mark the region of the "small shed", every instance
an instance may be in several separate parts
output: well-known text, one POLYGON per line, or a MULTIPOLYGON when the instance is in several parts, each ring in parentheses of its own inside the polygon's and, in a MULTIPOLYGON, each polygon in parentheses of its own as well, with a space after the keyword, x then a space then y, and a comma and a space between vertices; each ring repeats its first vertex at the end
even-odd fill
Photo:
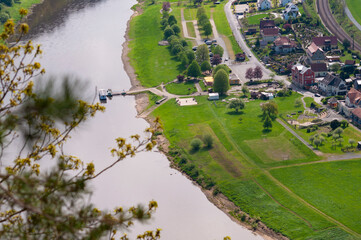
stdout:
POLYGON ((212 77, 204 77, 204 84, 207 86, 213 86, 214 80, 214 78, 212 77))
POLYGON ((209 93, 208 101, 209 100, 219 100, 219 94, 217 93, 209 93))
POLYGON ((273 93, 261 92, 261 99, 264 100, 270 100, 274 98, 274 97, 273 93))
POLYGON ((333 97, 329 99, 328 102, 329 106, 332 108, 337 108, 338 104, 338 102, 336 98, 334 97, 333 97))
POLYGON ((240 84, 240 80, 236 74, 232 73, 229 75, 229 81, 230 85, 238 85, 240 84))

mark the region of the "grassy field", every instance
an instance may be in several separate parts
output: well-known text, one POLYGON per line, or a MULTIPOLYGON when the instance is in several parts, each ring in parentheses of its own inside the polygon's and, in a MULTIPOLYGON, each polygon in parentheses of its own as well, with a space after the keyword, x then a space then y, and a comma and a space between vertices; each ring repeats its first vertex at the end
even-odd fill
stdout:
MULTIPOLYGON (((18 22, 21 18, 21 14, 20 16, 19 11, 21 8, 28 9, 35 4, 37 4, 41 2, 41 0, 23 0, 19 3, 14 3, 12 7, 8 7, 3 4, 2 7, 2 11, 0 12, 5 12, 5 11, 9 13, 10 17, 11 18, 15 20, 15 22, 18 22)), ((3 27, 1 23, 0 30, 1 32, 3 29, 3 27)))
POLYGON ((305 104, 306 102, 306 107, 309 108, 310 108, 311 104, 311 103, 315 103, 314 99, 311 97, 305 97, 304 100, 305 104))
POLYGON ((248 19, 248 23, 251 25, 259 25, 260 23, 260 19, 262 19, 269 16, 267 15, 269 14, 256 14, 258 15, 253 15, 247 18, 248 19))
MULTIPOLYGON (((181 107, 176 105, 175 101, 169 101, 154 111, 153 116, 160 116, 164 124, 166 138, 170 140, 171 146, 181 147, 182 156, 187 158, 187 163, 180 166, 197 181, 209 178, 213 179, 221 192, 253 217, 258 217, 270 227, 276 231, 281 232, 290 238, 301 239, 323 239, 327 236, 331 239, 348 239, 350 235, 305 204, 301 202, 297 196, 289 193, 276 182, 272 178, 266 169, 272 167, 289 165, 318 160, 317 156, 275 121, 271 132, 263 131, 261 119, 261 110, 259 106, 262 101, 258 100, 246 103, 246 107, 240 114, 226 108, 227 104, 220 102, 213 104, 204 97, 196 97, 199 104, 195 106, 181 107), (214 146, 210 149, 203 148, 195 152, 191 151, 189 143, 194 137, 202 138, 205 133, 212 134, 214 141, 214 146), (278 154, 285 151, 289 153, 286 159, 278 154)), ((281 113, 290 110, 297 111, 303 107, 295 108, 294 101, 301 96, 295 93, 292 97, 275 99, 281 113)))
POLYGON ((361 200, 361 160, 354 161, 345 161, 313 164, 302 166, 298 166, 271 170, 271 174, 297 194, 303 198, 308 202, 330 216, 346 225, 357 233, 361 234, 361 205, 359 204, 361 200))
POLYGON ((149 103, 146 109, 148 109, 155 105, 158 100, 162 99, 162 97, 155 94, 151 92, 147 92, 148 97, 149 101, 149 103))
POLYGON ((178 95, 189 95, 197 91, 195 86, 193 82, 184 82, 180 83, 172 83, 165 85, 167 92, 178 95))
POLYGON ((156 86, 163 82, 165 83, 174 80, 179 73, 184 70, 181 64, 175 60, 173 56, 171 56, 167 47, 162 46, 158 46, 158 41, 162 40, 163 36, 163 32, 160 28, 160 5, 154 5, 146 8, 143 14, 134 18, 130 25, 129 37, 132 39, 129 44, 131 51, 129 55, 131 63, 135 70, 138 79, 143 86, 150 87, 156 86))
POLYGON ((357 22, 361 24, 361 8, 360 1, 356 0, 346 0, 347 7, 348 7, 353 16, 357 22))
POLYGON ((187 22, 186 24, 189 36, 192 37, 196 38, 194 37, 196 37, 195 28, 193 22, 187 22))

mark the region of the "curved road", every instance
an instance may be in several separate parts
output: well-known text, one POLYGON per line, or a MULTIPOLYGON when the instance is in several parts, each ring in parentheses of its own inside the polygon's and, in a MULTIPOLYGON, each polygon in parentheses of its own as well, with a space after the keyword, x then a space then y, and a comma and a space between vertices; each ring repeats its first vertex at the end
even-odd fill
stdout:
MULTIPOLYGON (((352 39, 338 24, 334 18, 331 12, 331 10, 327 0, 316 0, 317 10, 323 23, 328 30, 334 35, 338 38, 339 41, 343 42, 345 40, 343 39, 348 39, 352 45, 352 39)), ((355 43, 355 50, 357 50, 361 52, 361 47, 356 41, 355 43)))

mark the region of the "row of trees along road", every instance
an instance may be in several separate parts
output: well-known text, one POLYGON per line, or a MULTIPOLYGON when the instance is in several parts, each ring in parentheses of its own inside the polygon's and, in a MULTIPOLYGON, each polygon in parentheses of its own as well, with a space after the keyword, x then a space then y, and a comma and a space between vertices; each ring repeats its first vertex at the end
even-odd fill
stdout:
POLYGON ((210 22, 205 10, 203 7, 199 7, 201 8, 198 8, 197 13, 198 25, 201 26, 204 33, 207 37, 208 39, 208 36, 212 35, 213 32, 211 23, 210 22))
MULTIPOLYGON (((90 104, 76 98, 76 93, 83 92, 78 85, 68 79, 64 79, 60 85, 57 79, 57 90, 51 82, 40 86, 35 77, 46 73, 37 60, 42 51, 40 46, 34 46, 32 42, 22 42, 22 38, 28 32, 29 26, 24 23, 19 25, 16 30, 13 20, 8 20, 4 25, 4 29, 0 36, 3 40, 0 44, 0 83, 2 87, 0 93, 0 158, 1 162, 0 179, 0 239, 99 239, 106 237, 112 240, 119 229, 122 232, 135 221, 144 221, 150 218, 157 207, 157 202, 150 201, 148 206, 139 206, 127 208, 117 207, 112 211, 102 211, 88 201, 91 191, 88 186, 91 181, 128 156, 133 156, 139 152, 152 150, 156 143, 154 139, 154 133, 160 130, 158 118, 154 127, 146 130, 148 137, 141 139, 139 135, 131 136, 131 140, 116 138, 115 147, 110 150, 114 158, 109 166, 103 169, 96 169, 93 163, 86 163, 72 155, 66 155, 63 151, 64 143, 79 126, 98 112, 104 111, 104 107, 98 104, 90 104), (54 162, 51 168, 40 167, 41 161, 54 162), (5 44, 10 37, 12 43, 5 44), (12 153, 15 148, 18 152, 12 153)), ((159 239, 160 229, 154 232, 150 231, 140 235, 137 239, 159 239)), ((24 17, 28 12, 23 9, 19 11, 24 17)), ((123 235, 122 240, 129 239, 123 235)))

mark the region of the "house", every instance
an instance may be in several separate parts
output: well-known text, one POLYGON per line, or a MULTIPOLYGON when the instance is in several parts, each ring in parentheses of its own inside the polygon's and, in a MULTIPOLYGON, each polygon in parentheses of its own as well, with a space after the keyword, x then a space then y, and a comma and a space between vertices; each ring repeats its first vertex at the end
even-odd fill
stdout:
POLYGON ((345 60, 344 66, 354 66, 356 62, 355 60, 345 60))
POLYGON ((282 37, 278 37, 274 42, 275 48, 275 52, 279 54, 280 53, 289 53, 295 51, 296 46, 296 42, 291 40, 287 37, 286 37, 280 36, 282 37))
POLYGON ((312 38, 312 42, 316 44, 319 47, 325 51, 328 51, 332 49, 336 49, 338 48, 338 44, 337 37, 333 36, 325 36, 321 37, 314 37, 312 38))
POLYGON ((351 88, 349 92, 346 95, 345 102, 346 106, 352 108, 361 107, 361 92, 355 89, 356 88, 351 88))
POLYGON ((280 6, 284 7, 285 6, 289 3, 293 2, 291 1, 293 0, 281 0, 280 6))
POLYGON ((347 90, 346 83, 346 82, 339 77, 335 76, 336 75, 327 74, 323 80, 319 82, 319 88, 322 92, 323 94, 328 96, 341 95, 346 95, 347 90))
POLYGON ((276 26, 274 20, 260 20, 260 30, 267 28, 276 28, 276 26))
POLYGON ((291 3, 287 3, 287 4, 284 11, 282 13, 282 18, 287 21, 290 19, 295 18, 299 15, 299 11, 298 7, 294 4, 290 2, 291 3))
POLYGON ((326 76, 326 75, 328 71, 326 63, 315 63, 311 64, 311 70, 315 73, 315 77, 322 77, 326 76))
POLYGON ((240 84, 240 80, 236 74, 232 73, 229 75, 229 84, 232 85, 238 85, 240 84))
POLYGON ((267 43, 272 42, 273 42, 280 36, 278 28, 266 28, 261 30, 262 41, 267 43))
POLYGON ((361 126, 361 108, 357 108, 355 109, 351 112, 351 116, 352 122, 353 124, 359 127, 361 126))
POLYGON ((330 98, 328 101, 328 105, 332 108, 337 108, 338 104, 338 100, 334 97, 330 98))
POLYGON ((326 60, 329 62, 340 62, 340 57, 338 56, 326 56, 326 60))
POLYGON ((204 77, 204 82, 205 86, 213 86, 214 78, 212 77, 204 77))
POLYGON ((257 0, 257 5, 259 10, 267 10, 271 8, 271 1, 269 0, 257 0))
POLYGON ((261 97, 261 93, 260 92, 252 91, 249 93, 251 94, 251 98, 254 99, 259 99, 261 97))
POLYGON ((219 100, 219 94, 217 93, 209 93, 208 101, 209 100, 219 100))
POLYGON ((307 60, 309 64, 316 63, 320 63, 324 62, 325 58, 326 58, 323 50, 314 43, 313 43, 307 48, 306 52, 307 56, 307 60))
POLYGON ((272 100, 274 97, 273 93, 261 92, 260 99, 265 100, 272 100))
POLYGON ((293 83, 297 86, 302 88, 309 89, 315 82, 315 75, 314 73, 311 69, 304 66, 298 63, 292 67, 292 83, 293 83))

